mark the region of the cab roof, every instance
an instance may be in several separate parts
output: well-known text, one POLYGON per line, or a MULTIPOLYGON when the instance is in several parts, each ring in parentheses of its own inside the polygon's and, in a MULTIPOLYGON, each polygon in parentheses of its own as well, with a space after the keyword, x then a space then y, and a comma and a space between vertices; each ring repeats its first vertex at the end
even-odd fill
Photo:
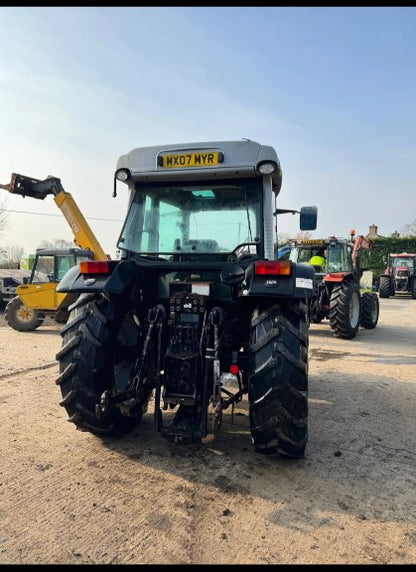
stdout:
POLYGON ((276 195, 280 192, 282 181, 282 173, 278 157, 274 148, 247 139, 232 141, 214 141, 160 145, 135 148, 120 157, 118 161, 116 170, 128 168, 134 181, 155 181, 163 179, 176 180, 190 180, 244 177, 261 177, 257 169, 259 164, 265 162, 272 162, 277 166, 272 176, 273 190, 276 195), (175 168, 170 168, 163 164, 163 157, 167 155, 189 155, 193 153, 218 153, 219 159, 216 165, 175 166, 175 168))

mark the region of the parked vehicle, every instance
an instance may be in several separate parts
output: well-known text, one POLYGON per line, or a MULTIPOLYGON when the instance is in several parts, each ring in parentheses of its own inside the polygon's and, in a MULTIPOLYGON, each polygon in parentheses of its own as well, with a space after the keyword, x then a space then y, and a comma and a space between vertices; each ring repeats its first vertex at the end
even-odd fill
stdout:
POLYGON ((360 280, 363 273, 360 262, 360 254, 362 249, 367 249, 371 248, 371 242, 362 235, 355 236, 354 232, 348 239, 331 236, 326 239, 290 240, 291 250, 289 257, 294 262, 314 265, 316 276, 314 295, 309 299, 310 323, 318 323, 327 318, 333 333, 337 338, 352 339, 357 335, 360 326, 367 329, 372 329, 376 327, 379 316, 379 301, 376 292, 362 292, 360 288, 360 280))
POLYGON ((76 300, 78 295, 58 293, 56 287, 60 280, 64 276, 68 269, 82 261, 93 259, 93 252, 88 249, 72 248, 68 249, 37 249, 35 256, 34 265, 28 277, 23 278, 23 283, 15 287, 15 294, 8 302, 5 309, 5 319, 9 326, 18 331, 26 332, 34 330, 43 324, 46 316, 51 316, 59 323, 65 323, 68 317, 68 306, 76 300))
POLYGON ((28 278, 30 276, 30 272, 22 269, 15 268, 11 269, 5 268, 0 268, 0 303, 5 304, 9 301, 16 296, 16 287, 23 283, 24 278, 28 278))
MULTIPOLYGON (((170 441, 178 443, 196 442, 221 428, 223 411, 237 403, 248 393, 251 433, 254 449, 263 454, 276 453, 290 457, 303 457, 308 437, 308 342, 307 307, 314 285, 313 267, 275 259, 276 200, 281 188, 282 173, 275 149, 249 140, 164 145, 137 148, 120 157, 115 174, 113 195, 118 181, 125 183, 129 194, 129 209, 117 245, 121 253, 121 260, 84 262, 68 271, 56 289, 60 292, 75 292, 80 294, 62 331, 62 348, 57 355, 60 373, 57 381, 62 394, 62 405, 77 428, 107 437, 129 431, 139 424, 153 394, 155 430, 170 441), (234 380, 234 391, 224 382, 231 376, 234 380), (164 411, 173 410, 167 421, 164 411)), ((312 206, 300 208, 300 228, 307 231, 316 228, 317 208, 312 206)))
POLYGON ((379 293, 380 298, 385 298, 394 297, 396 293, 404 293, 409 294, 416 300, 416 254, 403 252, 405 253, 390 253, 383 259, 387 265, 384 274, 380 276, 379 293))

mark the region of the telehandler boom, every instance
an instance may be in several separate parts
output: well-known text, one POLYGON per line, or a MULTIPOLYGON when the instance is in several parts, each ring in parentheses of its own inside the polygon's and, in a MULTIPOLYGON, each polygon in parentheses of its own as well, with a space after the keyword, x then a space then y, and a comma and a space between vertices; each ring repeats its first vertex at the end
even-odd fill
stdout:
POLYGON ((53 177, 49 177, 44 180, 40 180, 22 175, 13 173, 11 181, 8 185, 0 185, 0 188, 4 189, 13 194, 18 194, 24 197, 28 196, 37 199, 44 200, 48 194, 53 194, 55 202, 67 221, 74 235, 74 243, 79 247, 83 249, 90 249, 93 253, 95 260, 105 260, 107 257, 89 225, 76 203, 71 194, 64 189, 59 178, 53 177))

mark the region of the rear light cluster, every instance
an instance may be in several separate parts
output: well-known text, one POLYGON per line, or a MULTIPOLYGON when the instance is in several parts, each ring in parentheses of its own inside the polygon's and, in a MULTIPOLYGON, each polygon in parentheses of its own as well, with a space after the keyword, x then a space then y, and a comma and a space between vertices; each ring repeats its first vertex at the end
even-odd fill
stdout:
POLYGON ((268 276, 275 275, 280 275, 289 276, 291 271, 291 264, 289 260, 283 261, 255 261, 255 274, 258 275, 268 276))
POLYGON ((108 262, 103 260, 96 260, 98 261, 92 260, 94 261, 81 261, 79 264, 79 270, 81 274, 110 274, 110 268, 108 262))

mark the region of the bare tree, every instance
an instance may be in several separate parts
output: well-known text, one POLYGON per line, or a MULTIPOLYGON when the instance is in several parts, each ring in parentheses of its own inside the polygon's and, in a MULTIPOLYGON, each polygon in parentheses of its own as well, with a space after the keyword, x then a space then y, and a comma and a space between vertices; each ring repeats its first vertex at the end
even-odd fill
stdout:
POLYGON ((287 243, 289 240, 291 238, 289 233, 279 232, 278 233, 278 243, 279 247, 287 243))
POLYGON ((44 239, 40 242, 38 248, 55 249, 61 249, 70 248, 74 247, 74 243, 70 241, 63 239, 61 239, 57 238, 59 239, 54 239, 51 241, 44 239))
POLYGON ((302 231, 298 232, 295 238, 298 240, 306 240, 311 238, 311 232, 307 231, 302 231))
POLYGON ((7 268, 11 269, 20 267, 20 261, 24 251, 23 247, 15 245, 11 246, 7 246, 0 249, 1 260, 0 264, 2 268, 7 268))
POLYGON ((5 231, 8 225, 8 214, 6 211, 7 202, 2 196, 0 199, 0 267, 5 268, 9 268, 8 255, 7 248, 3 244, 3 239, 5 231))
POLYGON ((416 236, 416 219, 410 223, 405 225, 401 228, 400 233, 402 237, 407 237, 416 236))
POLYGON ((0 199, 0 239, 3 235, 5 230, 7 229, 9 221, 8 218, 8 213, 6 212, 7 204, 7 200, 2 197, 0 199))

